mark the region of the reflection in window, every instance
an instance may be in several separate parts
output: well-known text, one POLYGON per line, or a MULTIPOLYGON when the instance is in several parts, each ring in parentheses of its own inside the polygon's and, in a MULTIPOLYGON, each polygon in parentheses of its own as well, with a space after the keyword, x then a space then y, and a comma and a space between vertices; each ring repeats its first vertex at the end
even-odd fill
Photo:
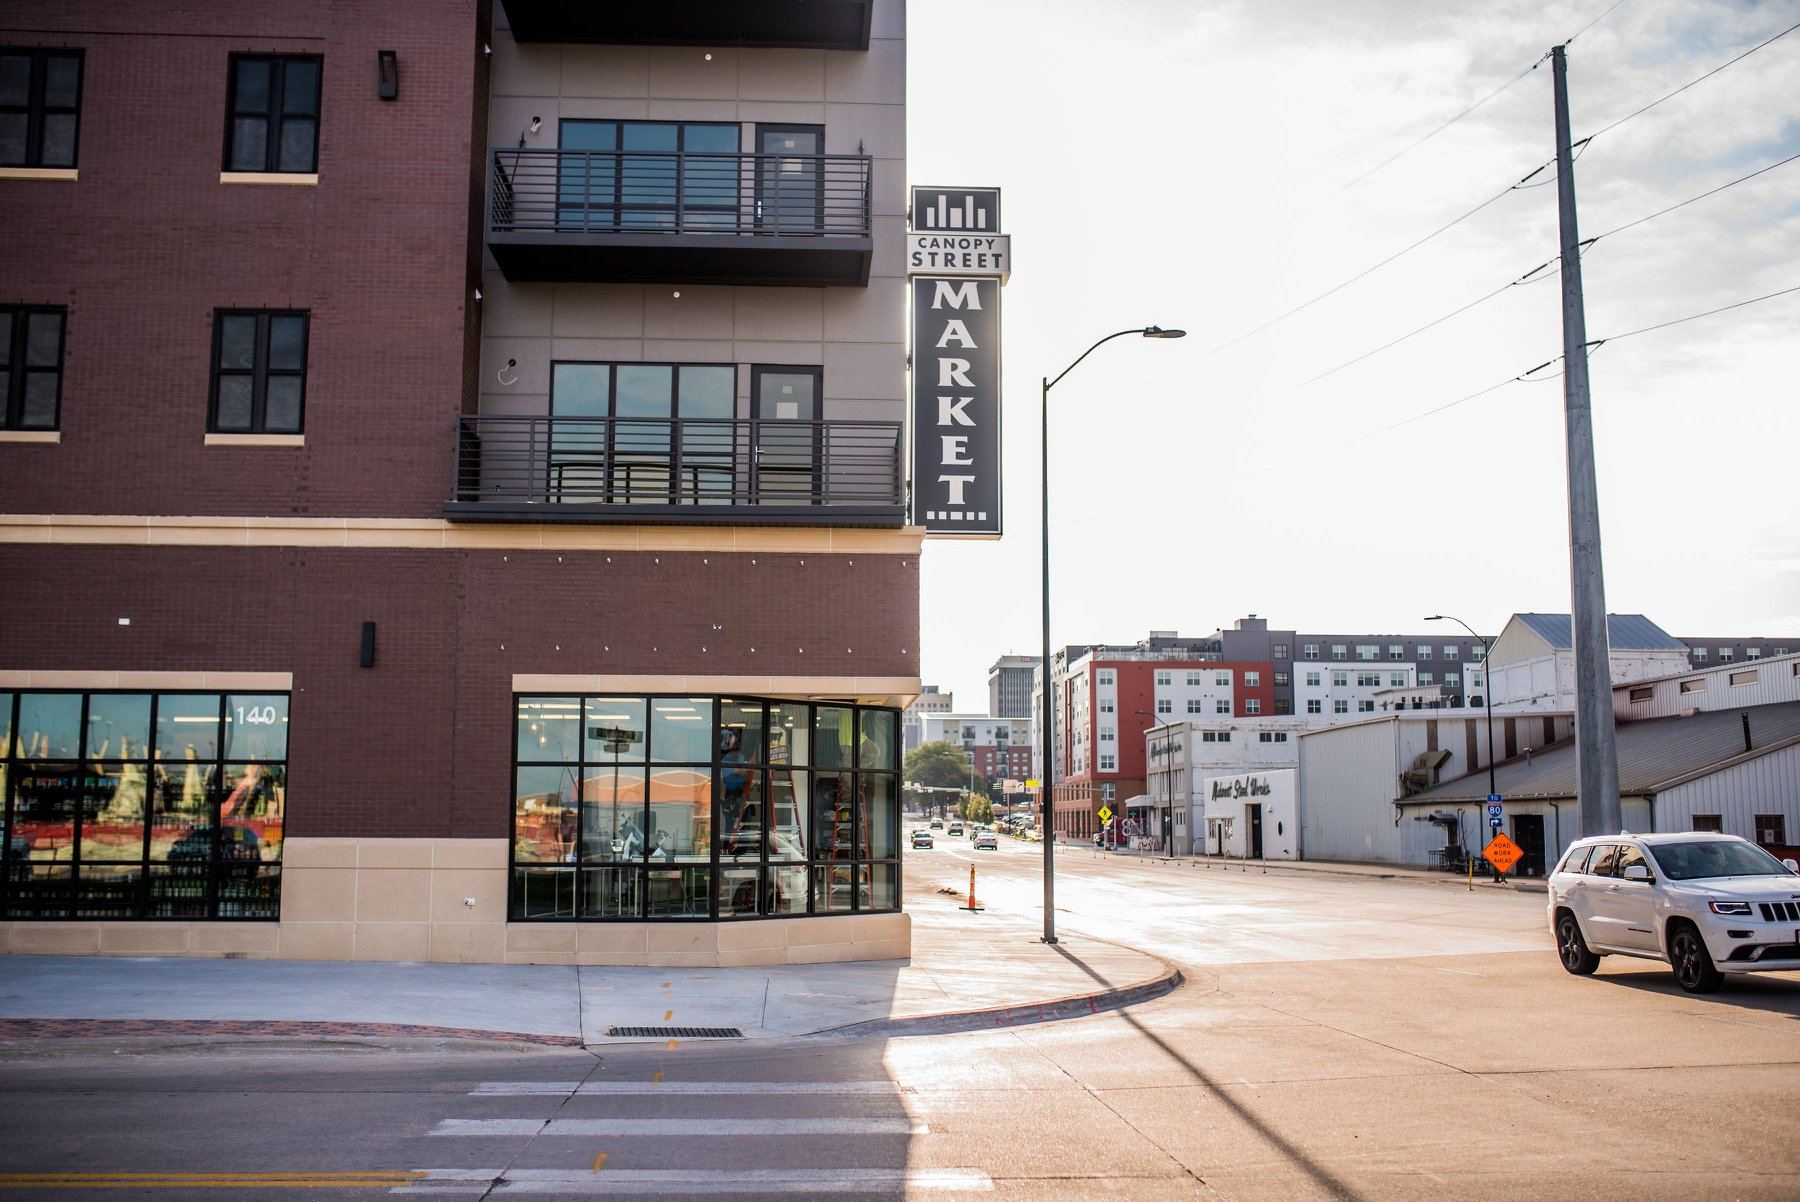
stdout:
POLYGON ((8 918, 277 918, 286 808, 286 727, 289 699, 285 694, 232 695, 183 693, 36 693, 0 694, 0 723, 20 736, 0 741, 0 851, 0 909, 8 918), (230 763, 227 751, 245 758, 230 763))
POLYGON ((852 911, 876 907, 877 882, 892 882, 885 908, 897 907, 898 864, 872 873, 870 859, 891 861, 898 852, 898 716, 895 711, 742 698, 525 696, 517 699, 512 917, 552 919, 722 918, 852 911), (572 742, 548 733, 560 713, 583 713, 581 737, 572 742), (562 876, 562 867, 580 864, 579 875, 562 876))

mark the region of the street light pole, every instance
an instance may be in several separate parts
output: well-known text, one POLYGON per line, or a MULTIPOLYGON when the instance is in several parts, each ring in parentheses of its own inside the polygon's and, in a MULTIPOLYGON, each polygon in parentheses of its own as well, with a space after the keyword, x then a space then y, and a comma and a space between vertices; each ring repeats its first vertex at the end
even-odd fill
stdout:
MULTIPOLYGON (((1473 637, 1477 638, 1484 646, 1483 669, 1484 673, 1483 694, 1486 719, 1488 773, 1490 782, 1489 797, 1498 796, 1494 747, 1494 733, 1492 708, 1491 643, 1487 638, 1478 634, 1465 622, 1458 618, 1441 614, 1427 617, 1425 621, 1450 620, 1461 626, 1473 637)), ((1496 881, 1501 876, 1497 872, 1496 881)))
POLYGON ((1095 342, 1056 377, 1043 377, 1041 399, 1041 461, 1042 641, 1044 773, 1040 781, 1041 799, 1041 823, 1044 840, 1044 943, 1057 944, 1054 921, 1054 862, 1055 836, 1052 791, 1054 776, 1054 684, 1052 674, 1050 610, 1050 560, 1048 407, 1050 390, 1102 344, 1134 333, 1146 338, 1169 339, 1185 337, 1185 331, 1177 329, 1166 330, 1153 325, 1115 332, 1095 342))

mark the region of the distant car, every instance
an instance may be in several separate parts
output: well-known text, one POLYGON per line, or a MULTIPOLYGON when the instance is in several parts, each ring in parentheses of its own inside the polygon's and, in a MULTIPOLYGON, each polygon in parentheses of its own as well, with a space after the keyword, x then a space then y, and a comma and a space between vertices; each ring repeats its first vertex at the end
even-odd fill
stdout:
POLYGON ((1548 879, 1548 918, 1564 968, 1573 975, 1591 975, 1604 955, 1619 954, 1667 961, 1682 989, 1693 994, 1717 991, 1726 975, 1800 969, 1800 869, 1741 837, 1710 833, 1634 835, 1623 833, 1580 839, 1568 849, 1548 879))
POLYGON ((991 832, 981 832, 976 835, 973 841, 973 850, 997 850, 998 843, 996 835, 991 832))
POLYGON ((959 823, 950 825, 947 831, 947 835, 954 837, 964 835, 964 827, 959 823))
POLYGON ((934 845, 934 839, 929 830, 914 830, 911 837, 911 846, 915 849, 931 849, 934 845))
POLYGON ((940 830, 944 829, 944 821, 937 819, 935 819, 930 822, 930 830, 940 830))

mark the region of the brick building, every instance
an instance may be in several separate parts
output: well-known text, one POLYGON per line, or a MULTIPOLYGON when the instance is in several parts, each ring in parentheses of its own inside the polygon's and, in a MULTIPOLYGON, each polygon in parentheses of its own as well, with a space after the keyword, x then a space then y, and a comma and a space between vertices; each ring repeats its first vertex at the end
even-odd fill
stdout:
POLYGON ((918 533, 905 527, 897 450, 903 414, 904 21, 901 0, 670 8, 645 16, 521 0, 319 6, 292 1, 137 10, 125 33, 110 4, 20 2, 0 35, 0 198, 11 236, 0 301, 7 396, 0 432, 0 561, 15 584, 0 632, 1 946, 8 950, 591 963, 729 963, 904 955, 898 856, 899 709, 918 691, 918 533))

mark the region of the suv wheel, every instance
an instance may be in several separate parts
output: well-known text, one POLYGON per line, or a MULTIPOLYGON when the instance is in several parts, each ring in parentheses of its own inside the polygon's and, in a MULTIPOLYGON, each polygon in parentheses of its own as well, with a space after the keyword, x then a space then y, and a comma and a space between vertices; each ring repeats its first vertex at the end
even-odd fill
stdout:
POLYGON ((1722 984, 1723 976, 1715 966, 1702 938, 1693 926, 1683 923, 1672 932, 1669 943, 1669 959, 1678 983, 1687 993, 1704 994, 1715 992, 1722 984))
POLYGON ((1558 918, 1556 929, 1559 956, 1566 971, 1576 975, 1592 975, 1598 967, 1600 957, 1587 948, 1577 920, 1572 913, 1565 911, 1558 918))

